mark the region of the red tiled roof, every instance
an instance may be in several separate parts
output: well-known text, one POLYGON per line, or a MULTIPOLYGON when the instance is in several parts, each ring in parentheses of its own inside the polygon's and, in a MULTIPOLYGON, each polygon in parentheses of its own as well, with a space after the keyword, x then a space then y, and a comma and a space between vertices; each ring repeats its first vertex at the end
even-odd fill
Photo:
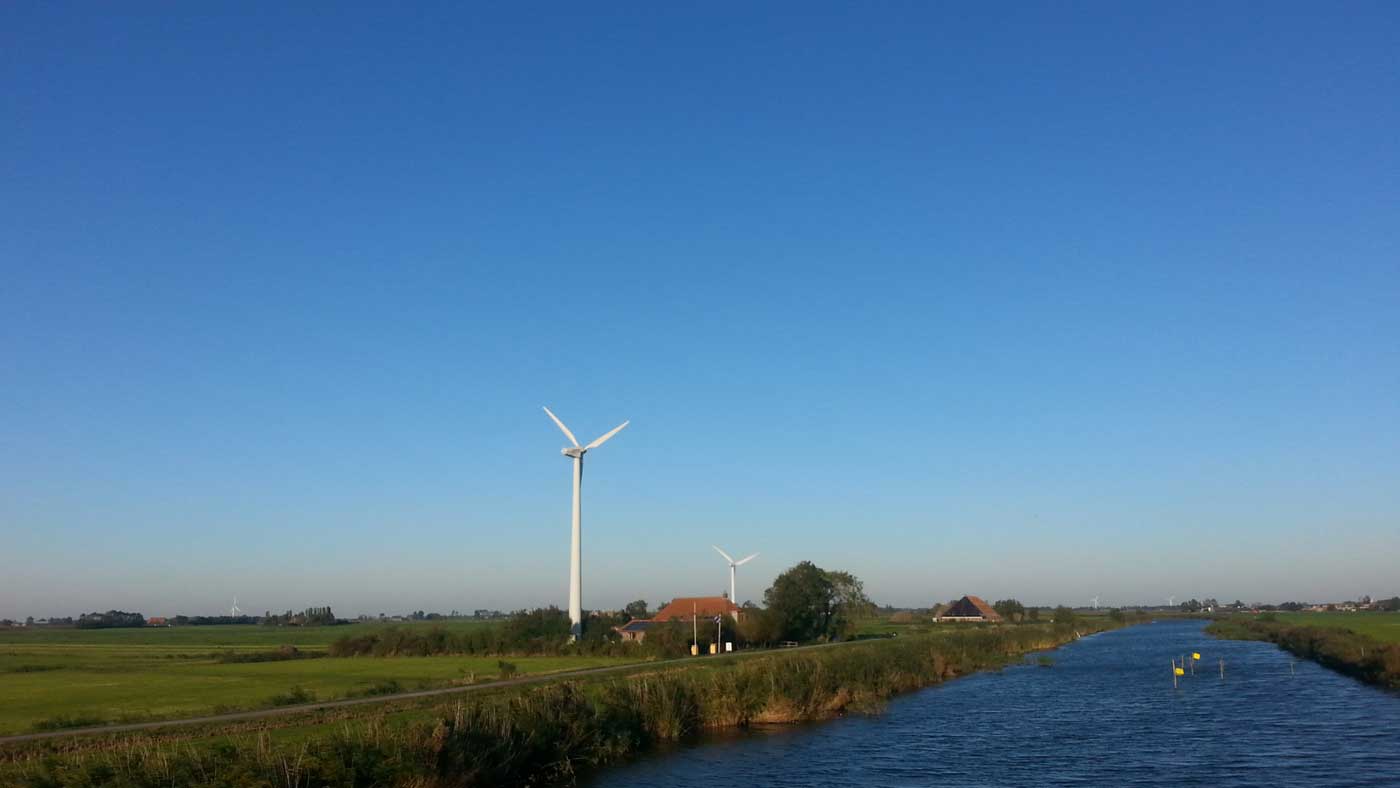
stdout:
POLYGON ((692 616, 711 617, 716 615, 736 613, 741 609, 730 600, 722 596, 710 597, 676 598, 660 610, 653 616, 652 621, 690 620, 692 616))

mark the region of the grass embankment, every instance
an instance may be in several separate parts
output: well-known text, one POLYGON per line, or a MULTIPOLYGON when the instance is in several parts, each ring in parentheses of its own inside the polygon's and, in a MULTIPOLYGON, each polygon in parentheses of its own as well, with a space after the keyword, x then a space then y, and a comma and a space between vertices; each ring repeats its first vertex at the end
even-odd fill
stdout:
POLYGON ((1234 616, 1216 621, 1205 630, 1213 636, 1232 639, 1268 641, 1291 653, 1365 682, 1400 690, 1400 632, 1393 628, 1400 620, 1400 614, 1363 613, 1359 614, 1318 613, 1277 616, 1267 614, 1254 618, 1234 616))
MULTIPOLYGON (((42 755, 42 748, 12 764, 5 774, 31 788, 79 786, 155 786, 372 785, 435 788, 547 783, 571 779, 577 772, 619 760, 661 743, 679 740, 706 729, 821 719, 852 711, 876 710, 888 697, 972 671, 1002 666, 1028 651, 1056 646, 1076 637, 1069 627, 1028 626, 968 630, 926 637, 897 638, 794 653, 773 652, 745 658, 702 659, 685 666, 637 672, 624 678, 559 682, 414 712, 409 721, 398 724, 382 715, 323 727, 316 736, 276 744, 265 734, 217 739, 203 746, 153 744, 143 739, 59 757, 42 755)), ((1089 631, 1106 628, 1108 621, 1087 626, 1089 631)))
MULTIPOLYGON (((0 631, 0 735, 61 728, 195 716, 305 702, 468 684, 500 677, 499 657, 436 657, 349 659, 322 658, 331 642, 348 634, 360 635, 385 630, 380 624, 360 624, 340 627, 298 628, 235 626, 91 630, 62 629, 0 631), (295 658, 277 648, 281 646, 295 647, 295 658)), ((625 659, 588 656, 524 656, 507 658, 521 675, 627 663, 625 659)), ((449 624, 456 629, 483 625, 449 624)))

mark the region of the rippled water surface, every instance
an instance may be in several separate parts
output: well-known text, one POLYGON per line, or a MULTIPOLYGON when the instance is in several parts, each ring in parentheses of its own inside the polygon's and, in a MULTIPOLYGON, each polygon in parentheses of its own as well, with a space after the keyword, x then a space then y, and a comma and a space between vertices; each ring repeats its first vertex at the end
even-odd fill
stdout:
POLYGON ((1096 635, 1053 652, 1054 668, 1023 666, 968 677, 894 700, 884 714, 712 740, 664 753, 598 774, 589 788, 685 785, 763 786, 1151 786, 1400 786, 1400 696, 1371 688, 1308 662, 1294 662, 1292 656, 1267 643, 1215 640, 1202 633, 1204 622, 1185 621, 1146 625, 1096 635), (1203 655, 1195 676, 1185 676, 1178 691, 1171 688, 1170 659, 1195 650, 1203 655), (1226 679, 1219 678, 1219 659, 1226 661, 1226 679))

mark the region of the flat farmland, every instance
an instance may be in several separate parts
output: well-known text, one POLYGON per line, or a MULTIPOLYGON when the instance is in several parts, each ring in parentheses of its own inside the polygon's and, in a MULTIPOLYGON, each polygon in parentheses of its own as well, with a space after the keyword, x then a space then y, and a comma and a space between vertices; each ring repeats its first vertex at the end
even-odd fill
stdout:
MULTIPOLYGON (((269 652, 288 644, 311 654, 323 654, 328 644, 341 636, 363 634, 383 624, 356 624, 337 627, 280 628, 251 626, 220 626, 94 630, 58 629, 0 630, 0 735, 71 726, 173 718, 270 707, 292 702, 306 702, 468 684, 500 677, 499 658, 446 656, 373 658, 316 658, 263 662, 221 662, 225 653, 269 652)), ((507 657, 521 675, 620 664, 629 660, 603 657, 507 657)), ((453 622, 440 624, 449 629, 491 624, 453 622)), ((400 625, 426 628, 435 622, 400 625)))
POLYGON ((1349 629, 1359 634, 1366 635, 1386 643, 1400 643, 1400 612, 1279 612, 1274 614, 1279 621, 1295 626, 1302 625, 1307 626, 1349 629))

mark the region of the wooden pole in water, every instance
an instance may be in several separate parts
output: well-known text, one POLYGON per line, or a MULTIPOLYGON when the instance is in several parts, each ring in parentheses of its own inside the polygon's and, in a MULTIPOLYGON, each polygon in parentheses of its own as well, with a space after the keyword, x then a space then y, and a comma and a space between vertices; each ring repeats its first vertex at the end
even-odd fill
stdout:
POLYGON ((1175 660, 1172 660, 1172 664, 1171 668, 1172 672, 1173 684, 1174 689, 1178 689, 1178 683, 1176 671, 1177 666, 1175 660))
POLYGON ((1224 661, 1222 657, 1219 661, 1220 677, 1223 680, 1225 677, 1225 670, 1224 661))
POLYGON ((1296 675, 1295 668, 1296 660, 1290 658, 1290 676, 1296 675))

